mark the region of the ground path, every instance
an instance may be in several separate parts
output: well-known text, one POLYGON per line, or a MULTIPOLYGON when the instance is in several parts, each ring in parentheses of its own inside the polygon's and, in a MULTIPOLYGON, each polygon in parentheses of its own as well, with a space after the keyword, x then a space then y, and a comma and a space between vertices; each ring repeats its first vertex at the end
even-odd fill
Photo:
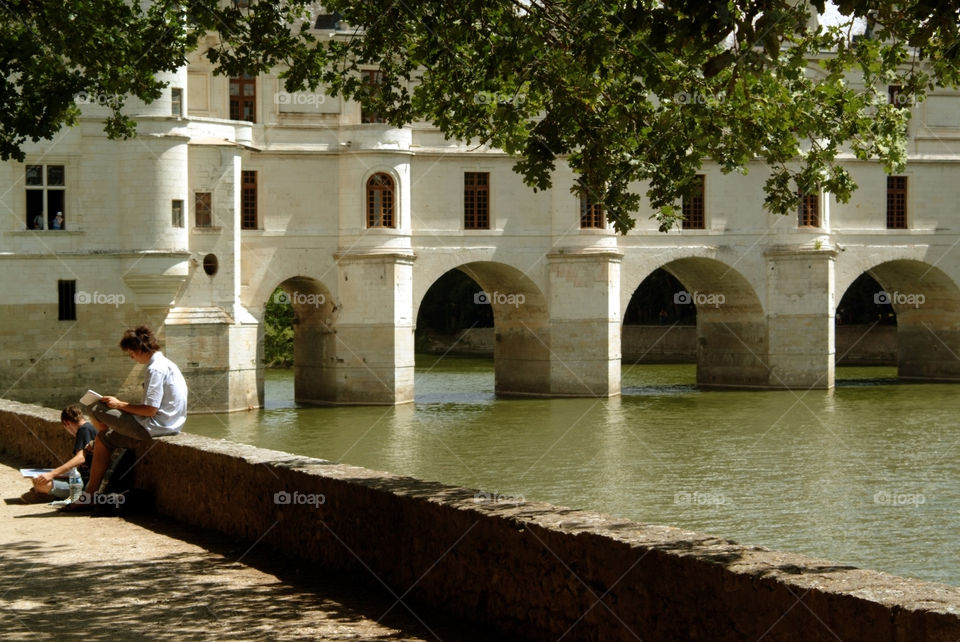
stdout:
MULTIPOLYGON (((197 530, 152 514, 126 518, 65 514, 46 504, 30 505, 0 502, 0 639, 23 640, 65 639, 164 640, 208 639, 225 640, 301 639, 306 640, 490 640, 489 635, 467 632, 465 626, 419 605, 408 607, 387 591, 326 575, 216 534, 197 530)), ((0 455, 0 496, 9 501, 30 488, 17 469, 28 464, 0 455)))

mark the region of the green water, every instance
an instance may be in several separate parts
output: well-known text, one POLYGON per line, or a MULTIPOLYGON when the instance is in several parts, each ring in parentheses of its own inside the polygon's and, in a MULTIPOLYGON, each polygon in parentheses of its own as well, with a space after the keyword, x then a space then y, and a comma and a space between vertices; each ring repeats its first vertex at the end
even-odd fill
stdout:
POLYGON ((674 525, 758 545, 960 586, 960 429, 955 421, 960 405, 957 387, 943 384, 896 384, 894 368, 838 368, 836 391, 784 392, 699 391, 694 387, 693 365, 624 366, 622 397, 610 399, 495 399, 492 361, 422 356, 417 361, 416 403, 398 407, 298 408, 293 402, 292 371, 269 371, 266 386, 267 409, 246 413, 191 416, 188 432, 474 488, 487 492, 603 512, 643 522, 674 525))

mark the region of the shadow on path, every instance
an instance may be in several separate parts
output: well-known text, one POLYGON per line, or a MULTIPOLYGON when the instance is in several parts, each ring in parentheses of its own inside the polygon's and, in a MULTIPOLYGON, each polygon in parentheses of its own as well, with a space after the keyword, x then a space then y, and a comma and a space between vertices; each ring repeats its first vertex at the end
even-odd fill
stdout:
MULTIPOLYGON (((500 638, 422 606, 402 603, 382 588, 290 561, 244 542, 236 542, 216 533, 194 529, 149 513, 128 519, 59 513, 47 505, 0 504, 0 636, 4 639, 124 639, 177 640, 188 639, 447 640, 483 640, 500 638)), ((16 469, 21 463, 0 455, 0 497, 13 498, 29 487, 16 469)))

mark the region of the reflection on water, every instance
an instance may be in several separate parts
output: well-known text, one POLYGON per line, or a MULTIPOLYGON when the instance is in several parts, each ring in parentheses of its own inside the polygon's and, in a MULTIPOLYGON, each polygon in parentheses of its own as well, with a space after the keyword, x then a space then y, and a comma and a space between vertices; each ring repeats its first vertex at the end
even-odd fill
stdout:
POLYGON ((372 468, 631 518, 641 522, 671 524, 730 538, 745 544, 760 545, 925 579, 960 584, 960 465, 960 429, 955 422, 960 405, 955 386, 940 384, 897 384, 894 368, 839 368, 837 390, 802 392, 699 391, 694 386, 695 371, 692 365, 624 366, 622 397, 610 399, 495 399, 491 361, 424 356, 418 359, 416 403, 397 407, 298 408, 293 402, 292 372, 268 372, 266 410, 189 418, 190 432, 372 468))

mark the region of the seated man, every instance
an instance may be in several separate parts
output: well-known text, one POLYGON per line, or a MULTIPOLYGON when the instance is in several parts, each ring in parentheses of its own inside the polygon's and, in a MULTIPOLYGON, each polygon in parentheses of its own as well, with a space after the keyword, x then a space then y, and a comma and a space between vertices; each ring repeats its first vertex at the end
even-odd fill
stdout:
POLYGON ((90 475, 84 496, 68 508, 78 509, 92 504, 91 495, 99 490, 113 450, 117 448, 136 448, 155 437, 179 433, 186 419, 187 401, 187 385, 178 367, 160 352, 158 342, 150 329, 144 326, 125 331, 120 343, 120 348, 139 364, 146 365, 143 400, 140 404, 127 403, 112 396, 105 396, 91 406, 92 417, 98 433, 95 445, 90 475))
POLYGON ((61 411, 61 422, 65 430, 74 437, 73 455, 70 459, 51 471, 33 478, 33 488, 22 495, 21 500, 26 503, 36 503, 49 502, 55 499, 63 499, 69 496, 69 482, 56 478, 66 475, 72 468, 77 467, 84 482, 89 478, 93 447, 96 432, 93 425, 87 421, 80 406, 71 404, 61 411))

